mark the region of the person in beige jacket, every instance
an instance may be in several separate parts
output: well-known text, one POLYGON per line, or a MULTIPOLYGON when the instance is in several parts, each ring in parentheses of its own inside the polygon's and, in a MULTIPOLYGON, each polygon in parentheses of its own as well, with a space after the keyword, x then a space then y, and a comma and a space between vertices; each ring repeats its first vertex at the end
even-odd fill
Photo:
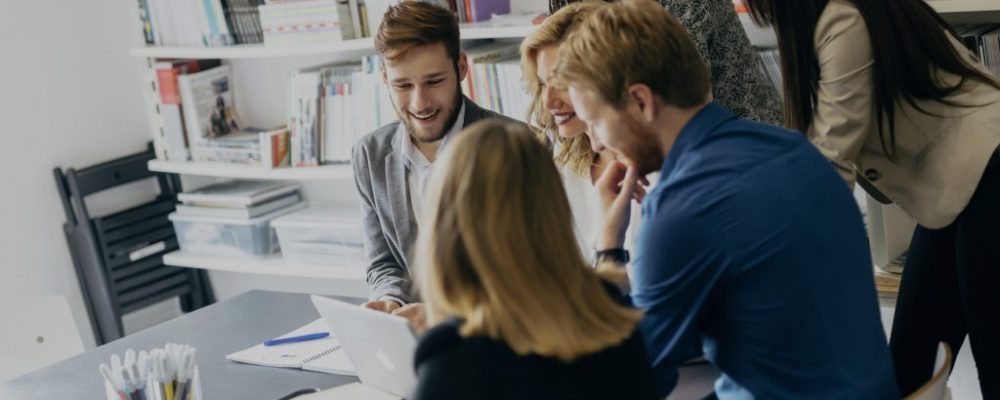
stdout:
POLYGON ((773 26, 778 36, 785 87, 786 124, 803 131, 852 187, 857 182, 876 198, 894 202, 918 221, 907 257, 892 330, 891 345, 901 395, 909 394, 931 377, 937 342, 947 342, 956 353, 968 333, 979 373, 980 386, 985 398, 1000 398, 1000 292, 993 287, 1000 284, 1000 100, 1000 84, 961 43, 953 29, 923 0, 868 1, 856 0, 744 0, 757 23, 773 26))

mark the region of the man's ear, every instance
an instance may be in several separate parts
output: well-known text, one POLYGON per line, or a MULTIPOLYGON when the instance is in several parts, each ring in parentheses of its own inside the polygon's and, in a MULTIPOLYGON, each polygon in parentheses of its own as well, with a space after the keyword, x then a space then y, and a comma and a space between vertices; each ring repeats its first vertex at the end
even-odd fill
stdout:
POLYGON ((386 70, 384 61, 379 63, 379 70, 383 84, 388 85, 387 71, 386 70))
POLYGON ((650 123, 654 122, 656 117, 655 96, 651 89, 645 84, 633 84, 628 89, 628 95, 629 105, 635 107, 644 122, 650 123))
POLYGON ((468 62, 466 54, 460 51, 458 61, 458 82, 464 81, 468 73, 468 62))

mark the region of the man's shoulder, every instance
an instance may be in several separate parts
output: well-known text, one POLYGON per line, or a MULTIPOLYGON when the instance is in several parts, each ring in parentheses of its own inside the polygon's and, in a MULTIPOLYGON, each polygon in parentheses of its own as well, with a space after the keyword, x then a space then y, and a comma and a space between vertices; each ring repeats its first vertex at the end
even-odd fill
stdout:
POLYGON ((467 119, 463 125, 468 126, 482 120, 494 119, 510 123, 526 125, 524 122, 518 120, 495 112, 481 107, 470 100, 469 103, 474 108, 473 112, 467 114, 467 119))
POLYGON ((385 154, 391 151, 396 133, 401 122, 397 120, 381 127, 361 137, 355 144, 355 153, 361 150, 368 154, 385 154))

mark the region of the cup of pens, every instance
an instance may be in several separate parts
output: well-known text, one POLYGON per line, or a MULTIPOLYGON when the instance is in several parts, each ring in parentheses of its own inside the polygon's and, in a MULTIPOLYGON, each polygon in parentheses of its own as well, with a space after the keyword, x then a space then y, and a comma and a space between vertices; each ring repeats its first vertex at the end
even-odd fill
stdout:
POLYGON ((123 359, 117 354, 111 355, 110 364, 102 363, 99 368, 101 374, 104 378, 108 400, 202 400, 201 385, 197 367, 194 360, 196 349, 190 346, 168 343, 165 347, 137 353, 131 348, 126 351, 123 359))

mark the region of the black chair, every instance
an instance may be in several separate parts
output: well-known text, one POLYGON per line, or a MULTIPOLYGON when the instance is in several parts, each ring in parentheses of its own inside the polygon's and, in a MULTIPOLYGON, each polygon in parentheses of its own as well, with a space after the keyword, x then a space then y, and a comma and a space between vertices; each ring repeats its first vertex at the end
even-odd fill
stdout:
POLYGON ((165 266, 163 262, 163 255, 179 248, 173 226, 167 217, 176 208, 176 196, 181 190, 180 178, 175 174, 158 173, 149 171, 147 163, 156 156, 151 145, 147 151, 78 170, 55 168, 54 175, 67 218, 64 229, 80 286, 97 342, 103 344, 125 336, 121 316, 173 297, 180 297, 181 308, 185 313, 215 302, 209 279, 204 270, 165 266), (122 185, 148 178, 155 178, 159 186, 159 195, 153 200, 110 215, 95 218, 90 216, 84 200, 87 196, 122 185))

